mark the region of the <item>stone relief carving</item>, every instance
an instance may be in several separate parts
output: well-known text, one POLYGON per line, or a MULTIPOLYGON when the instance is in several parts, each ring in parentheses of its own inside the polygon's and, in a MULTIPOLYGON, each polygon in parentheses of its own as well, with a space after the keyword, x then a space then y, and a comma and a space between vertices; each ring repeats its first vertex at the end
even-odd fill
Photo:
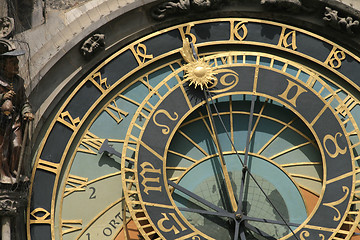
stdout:
POLYGON ((97 53, 99 50, 105 47, 105 36, 104 34, 100 34, 96 33, 98 34, 94 34, 86 40, 84 42, 80 50, 81 54, 86 58, 90 57, 97 53))
POLYGON ((2 189, 0 195, 0 216, 7 216, 11 217, 16 216, 19 212, 20 210, 25 208, 27 203, 27 195, 25 189, 21 189, 21 191, 14 192, 14 191, 2 189))
MULTIPOLYGON (((151 15, 154 19, 158 20, 162 20, 170 16, 179 14, 184 13, 194 12, 196 13, 219 8, 222 3, 229 2, 226 0, 170 0, 155 6, 151 11, 151 15)), ((308 12, 312 9, 307 7, 302 3, 302 0, 259 0, 261 5, 267 8, 274 10, 285 10, 289 12, 295 12, 304 11, 308 12)))
POLYGON ((9 36, 12 32, 14 28, 14 20, 11 18, 7 17, 4 17, 0 18, 0 38, 5 38, 9 36))
POLYGON ((328 7, 325 8, 326 12, 324 14, 323 20, 327 22, 330 26, 336 29, 345 31, 349 34, 353 35, 354 33, 358 31, 359 27, 359 21, 355 20, 351 17, 350 16, 346 17, 342 17, 338 16, 338 11, 332 9, 328 7))
POLYGON ((46 5, 53 9, 64 10, 70 9, 74 7, 79 6, 85 3, 90 1, 88 0, 46 0, 46 5))
POLYGON ((14 19, 12 18, 7 17, 4 17, 0 18, 0 53, 3 53, 8 51, 12 51, 16 49, 16 47, 14 43, 9 39, 11 36, 12 32, 14 29, 14 19))
POLYGON ((302 3, 300 0, 261 0, 260 4, 270 8, 279 9, 284 9, 290 11, 297 11, 303 8, 302 3))
POLYGON ((306 6, 302 0, 261 0, 260 3, 263 6, 269 9, 269 10, 280 11, 284 11, 292 13, 304 13, 313 12, 315 7, 310 5, 306 6))
POLYGON ((200 12, 216 8, 221 4, 222 0, 180 0, 176 1, 168 1, 160 4, 154 7, 151 11, 151 15, 154 19, 158 20, 162 20, 169 16, 192 11, 195 12, 200 12))

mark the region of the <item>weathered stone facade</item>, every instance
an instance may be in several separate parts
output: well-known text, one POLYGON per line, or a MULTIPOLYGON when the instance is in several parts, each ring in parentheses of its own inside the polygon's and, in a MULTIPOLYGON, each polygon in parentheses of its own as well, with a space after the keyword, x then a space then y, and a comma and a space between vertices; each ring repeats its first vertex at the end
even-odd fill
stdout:
POLYGON ((59 10, 67 10, 67 9, 80 7, 81 5, 90 0, 50 0, 46 2, 48 3, 46 4, 50 7, 48 8, 59 10))

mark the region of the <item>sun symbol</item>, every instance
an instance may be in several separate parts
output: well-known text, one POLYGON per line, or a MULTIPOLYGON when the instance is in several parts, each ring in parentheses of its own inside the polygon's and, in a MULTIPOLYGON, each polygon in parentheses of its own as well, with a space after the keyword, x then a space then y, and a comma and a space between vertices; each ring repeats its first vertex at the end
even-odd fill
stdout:
POLYGON ((215 78, 215 73, 210 65, 203 60, 201 59, 193 62, 189 62, 186 66, 186 70, 185 68, 186 73, 184 77, 186 81, 190 82, 189 86, 190 85, 194 84, 195 89, 199 85, 202 91, 204 87, 208 87, 208 84, 212 82, 215 78))

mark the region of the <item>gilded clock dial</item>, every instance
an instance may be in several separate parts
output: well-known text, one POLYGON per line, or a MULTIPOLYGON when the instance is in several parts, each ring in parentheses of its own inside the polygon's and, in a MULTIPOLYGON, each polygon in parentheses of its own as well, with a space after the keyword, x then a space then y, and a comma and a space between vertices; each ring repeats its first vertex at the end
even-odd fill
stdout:
MULTIPOLYGON (((290 231, 282 221, 281 216, 289 223, 300 225, 312 211, 321 193, 323 173, 322 160, 318 147, 312 134, 296 115, 282 105, 268 99, 259 98, 255 103, 254 123, 252 127, 248 164, 248 169, 260 185, 260 189, 249 175, 246 176, 242 197, 242 214, 249 219, 247 223, 262 232, 277 238, 287 235, 290 231), (278 222, 272 224, 264 223, 261 218, 278 222), (260 190, 265 191, 266 196, 260 190), (275 211, 274 206, 279 212, 275 211)), ((168 178, 199 196, 224 209, 230 209, 229 201, 224 190, 224 182, 218 160, 219 155, 214 144, 208 116, 203 106, 189 116, 180 127, 172 140, 167 154, 166 173, 168 178)), ((236 199, 238 203, 240 194, 243 171, 242 162, 245 154, 247 130, 250 113, 250 96, 244 95, 234 95, 216 99, 216 105, 221 117, 221 121, 225 122, 226 131, 222 126, 218 117, 214 116, 223 153, 236 199), (227 131, 231 138, 227 140, 227 131)), ((214 239, 232 239, 234 234, 232 224, 226 218, 183 211, 185 218, 201 231, 205 232, 214 239)), ((176 190, 171 194, 178 208, 192 208, 210 211, 209 207, 176 190)), ((253 234, 259 240, 259 234, 250 230, 246 234, 249 240, 253 234)))
POLYGON ((32 179, 30 202, 27 214, 28 238, 39 240, 82 239, 130 239, 139 237, 153 239, 351 239, 356 231, 360 220, 358 194, 359 177, 360 125, 359 80, 350 69, 356 68, 360 61, 354 54, 327 40, 307 31, 279 23, 253 19, 228 18, 197 21, 167 28, 130 43, 95 67, 91 73, 80 80, 53 116, 36 156, 32 179), (183 52, 186 39, 200 50, 197 59, 192 52, 183 52))
MULTIPOLYGON (((207 91, 213 106, 206 108, 204 99, 200 92, 190 86, 188 78, 162 93, 167 97, 157 102, 152 112, 146 115, 147 122, 139 128, 129 128, 123 159, 133 163, 132 168, 124 168, 124 172, 133 176, 137 184, 124 192, 134 194, 128 201, 142 203, 134 211, 145 215, 150 223, 144 222, 144 230, 152 225, 157 231, 144 232, 151 238, 156 234, 165 239, 185 238, 196 239, 217 239, 221 236, 227 239, 298 239, 312 234, 325 239, 331 238, 335 229, 343 227, 351 201, 354 167, 345 132, 329 100, 329 94, 332 100, 338 96, 333 84, 322 78, 312 79, 313 73, 304 68, 278 58, 260 54, 235 53, 205 57, 209 64, 215 65, 214 70, 217 78, 207 91), (228 60, 224 64, 218 62, 223 56, 228 60), (254 110, 250 110, 250 97, 254 104, 254 110), (137 144, 126 144, 131 140, 136 140, 137 144), (248 129, 249 115, 253 119, 248 129), (322 88, 320 95, 317 89, 320 84, 322 88), (248 145, 245 134, 250 136, 248 145), (324 98, 324 89, 329 92, 324 98), (308 85, 309 81, 317 83, 308 85), (247 154, 249 160, 244 161, 247 154), (154 142, 153 137, 159 141, 154 142)), ((149 99, 174 76, 170 75, 149 94, 149 99)), ((180 67, 172 74, 181 77, 182 72, 180 67)), ((142 106, 147 104, 146 98, 142 106)))

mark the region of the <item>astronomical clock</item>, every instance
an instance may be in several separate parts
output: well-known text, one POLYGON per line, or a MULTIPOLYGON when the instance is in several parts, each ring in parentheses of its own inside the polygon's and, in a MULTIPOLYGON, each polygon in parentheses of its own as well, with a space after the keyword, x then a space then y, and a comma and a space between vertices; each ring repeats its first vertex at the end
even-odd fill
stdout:
POLYGON ((104 60, 78 82, 59 106, 38 149, 31 181, 31 194, 27 214, 27 238, 34 240, 74 240, 166 239, 211 240, 289 239, 293 240, 358 239, 360 215, 359 163, 360 137, 360 58, 338 44, 306 30, 275 22, 248 18, 217 18, 191 22, 169 27, 142 37, 123 47, 104 60))

